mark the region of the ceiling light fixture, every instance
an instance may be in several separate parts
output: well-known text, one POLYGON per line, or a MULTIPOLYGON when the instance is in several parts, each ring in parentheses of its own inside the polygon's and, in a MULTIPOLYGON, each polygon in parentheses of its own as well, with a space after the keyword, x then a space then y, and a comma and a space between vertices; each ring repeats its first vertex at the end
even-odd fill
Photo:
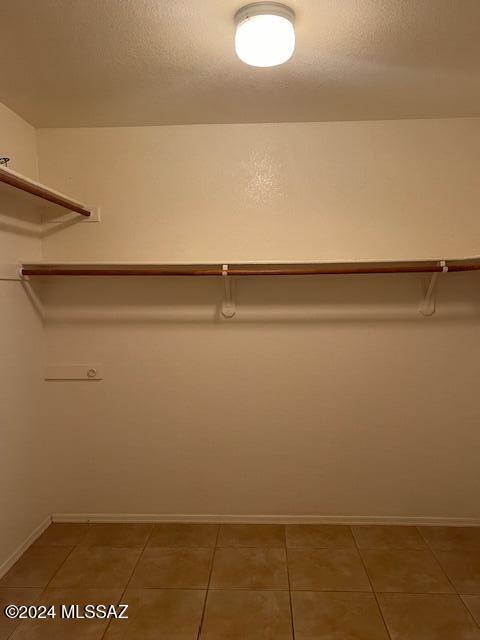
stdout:
POLYGON ((260 2, 245 6, 238 11, 235 16, 236 29, 235 40, 235 48, 238 58, 249 65, 259 67, 267 67, 279 65, 288 61, 293 54, 295 47, 295 33, 294 26, 295 14, 290 8, 282 4, 274 2, 260 2))

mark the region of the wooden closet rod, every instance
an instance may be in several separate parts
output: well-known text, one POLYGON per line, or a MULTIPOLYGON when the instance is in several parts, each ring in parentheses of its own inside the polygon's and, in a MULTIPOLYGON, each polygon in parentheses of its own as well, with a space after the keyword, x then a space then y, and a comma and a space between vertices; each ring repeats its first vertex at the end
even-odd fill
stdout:
POLYGON ((64 265, 25 265, 22 269, 22 276, 98 276, 102 277, 121 276, 196 276, 204 277, 215 276, 276 276, 361 274, 431 273, 473 271, 480 270, 480 259, 476 261, 455 260, 451 262, 445 261, 430 261, 410 263, 406 262, 378 263, 347 263, 341 264, 323 263, 308 265, 299 263, 298 267, 275 265, 229 266, 225 269, 216 265, 199 267, 191 266, 180 267, 176 266, 108 266, 104 267, 96 265, 89 266, 83 265, 76 266, 64 265))

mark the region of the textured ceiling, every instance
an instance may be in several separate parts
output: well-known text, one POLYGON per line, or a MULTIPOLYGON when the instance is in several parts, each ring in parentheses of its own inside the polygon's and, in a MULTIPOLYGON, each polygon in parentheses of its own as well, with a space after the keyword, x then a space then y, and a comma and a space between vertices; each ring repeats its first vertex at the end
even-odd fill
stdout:
POLYGON ((227 0, 6 0, 0 3, 0 100, 36 126, 87 126, 384 119, 480 115, 480 0, 293 0, 288 3, 297 13, 297 49, 293 59, 284 66, 267 69, 249 68, 236 58, 233 48, 233 14, 245 1, 227 0))

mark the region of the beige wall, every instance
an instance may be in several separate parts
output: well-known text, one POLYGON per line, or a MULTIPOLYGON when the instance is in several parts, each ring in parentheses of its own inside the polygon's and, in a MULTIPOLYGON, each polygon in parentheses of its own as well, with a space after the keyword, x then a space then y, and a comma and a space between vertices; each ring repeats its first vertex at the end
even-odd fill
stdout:
MULTIPOLYGON (((425 279, 411 276, 239 281, 237 314, 232 321, 219 320, 220 281, 64 280, 38 284, 47 309, 48 358, 51 363, 102 362, 106 380, 95 383, 45 383, 50 418, 45 428, 62 481, 53 510, 64 513, 263 514, 401 517, 479 518, 477 362, 479 297, 477 276, 447 275, 440 284, 437 315, 427 320, 416 312, 425 279)), ((102 208, 101 224, 78 224, 45 239, 44 252, 49 260, 274 260, 442 257, 480 253, 478 208, 480 119, 393 122, 206 126, 150 128, 39 130, 40 176, 46 183, 102 208)))
POLYGON ((176 260, 255 260, 431 257, 479 252, 476 234, 480 229, 478 214, 480 119, 349 123, 285 124, 41 130, 39 139, 42 179, 71 194, 102 206, 102 225, 84 224, 55 235, 45 243, 45 258, 65 259, 176 260))
POLYGON ((1 140, 0 155, 5 156, 10 158, 9 167, 33 179, 38 178, 38 163, 36 133, 35 129, 26 122, 15 113, 0 103, 0 126, 1 140))
MULTIPOLYGON (((42 405, 41 384, 44 355, 42 323, 23 286, 16 281, 0 281, 0 455, 0 574, 3 564, 50 512, 48 484, 45 475, 45 454, 48 450, 48 445, 43 438, 41 429, 42 405)), ((26 215, 11 202, 2 197, 0 208, 0 247, 1 263, 16 263, 24 259, 39 259, 41 255, 40 216, 36 214, 26 215)), ((0 154, 11 158, 10 167, 33 178, 37 177, 36 133, 33 128, 4 106, 0 104, 0 154)))

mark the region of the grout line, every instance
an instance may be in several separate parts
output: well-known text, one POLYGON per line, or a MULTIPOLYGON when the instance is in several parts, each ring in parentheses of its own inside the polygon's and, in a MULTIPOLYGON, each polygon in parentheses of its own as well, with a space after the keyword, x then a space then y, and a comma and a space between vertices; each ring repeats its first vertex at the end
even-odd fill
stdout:
MULTIPOLYGON (((154 530, 154 525, 152 524, 150 531, 146 539, 142 549, 136 562, 133 568, 129 578, 121 595, 117 603, 120 604, 125 595, 125 594, 134 574, 135 571, 142 557, 154 530)), ((110 618, 107 624, 103 633, 99 639, 102 640, 106 635, 112 622, 113 618, 110 618)))
MULTIPOLYGON (((17 620, 17 624, 13 628, 11 632, 6 636, 5 635, 5 640, 9 640, 13 638, 14 634, 18 631, 20 627, 25 625, 29 620, 17 620)), ((43 590, 41 590, 37 597, 29 606, 38 606, 39 601, 43 593, 43 590)), ((38 587, 5 587, 1 587, 2 590, 11 588, 12 589, 42 589, 38 587)))
POLYGON ((457 594, 460 599, 463 605, 467 610, 471 618, 476 626, 480 629, 480 619, 478 622, 477 620, 463 598, 463 596, 473 595, 477 595, 475 594, 461 594, 463 595, 457 594))
MULTIPOLYGON (((29 590, 40 590, 40 592, 39 596, 41 595, 43 587, 25 586, 1 585, 0 585, 0 590, 2 591, 17 590, 19 589, 28 591, 29 590)), ((68 547, 70 545, 60 545, 64 547, 68 547)), ((48 547, 47 546, 46 544, 44 548, 48 547)), ((466 595, 472 595, 470 594, 463 594, 466 595)))
POLYGON ((423 535, 419 527, 416 527, 417 531, 424 541, 426 546, 427 550, 429 550, 433 557, 436 563, 452 588, 454 593, 458 595, 458 592, 454 584, 447 573, 443 567, 436 554, 434 548, 430 545, 428 541, 423 535))
POLYGON ((284 530, 285 552, 286 560, 287 578, 288 584, 289 602, 291 621, 292 639, 295 640, 295 628, 293 611, 292 594, 290 575, 288 554, 287 537, 286 527, 284 524, 284 530))
POLYGON ((52 576, 44 588, 40 596, 41 597, 48 588, 55 577, 61 569, 65 564, 72 554, 76 549, 78 545, 76 544, 71 547, 70 551, 57 569, 52 576))
MULTIPOLYGON (((76 543, 73 545, 42 545, 42 548, 66 548, 71 547, 70 551, 62 562, 56 570, 50 579, 47 583, 43 588, 40 587, 41 591, 36 602, 39 602, 51 583, 54 578, 67 561, 74 551, 76 550, 80 543, 76 543)), ((29 620, 24 620, 17 625, 9 636, 7 636, 7 640, 13 637, 13 634, 18 630, 20 626, 24 625, 29 620)), ((34 543, 32 543, 29 548, 29 549, 33 547, 34 543)), ((53 525, 53 520, 52 522, 49 526, 53 525)), ((40 588, 38 587, 31 587, 34 588, 40 588)))
POLYGON ((452 587, 454 591, 454 595, 459 599, 462 605, 475 625, 480 629, 480 625, 474 617, 468 606, 467 606, 458 590, 456 588, 453 582, 447 572, 444 568, 437 556, 434 549, 430 544, 427 539, 423 534, 418 525, 416 528, 419 534, 423 539, 428 550, 430 551, 436 562, 452 587))
MULTIPOLYGON (((78 542, 74 544, 64 560, 55 572, 48 582, 41 594, 41 596, 42 596, 44 592, 50 585, 53 579, 64 565, 68 559, 72 554, 81 544, 81 539, 80 542, 78 542)), ((71 546, 69 545, 44 545, 47 546, 57 547, 64 546, 71 546)), ((86 533, 85 533, 83 537, 86 537, 86 533)), ((88 523, 87 525, 87 530, 88 528, 88 523)))
POLYGON ((350 525, 349 529, 362 564, 371 588, 371 590, 376 602, 378 610, 382 619, 388 638, 393 639, 389 631, 382 609, 380 605, 376 591, 375 591, 365 562, 358 544, 352 527, 350 525))
MULTIPOLYGON (((38 603, 41 599, 44 594, 49 587, 52 581, 57 574, 77 547, 77 543, 76 545, 71 546, 70 551, 61 563, 45 586, 41 591, 36 602, 38 603)), ((11 635, 7 636, 7 638, 11 638, 13 635, 19 628, 21 626, 28 622, 28 620, 24 620, 17 625, 11 635)), ((47 548, 51 547, 58 548, 67 548, 71 545, 46 545, 42 548, 47 548)))
POLYGON ((212 550, 211 564, 208 578, 207 585, 205 592, 204 604, 201 617, 197 635, 197 640, 200 640, 206 609, 208 596, 210 588, 210 584, 213 571, 214 562, 220 531, 220 524, 217 524, 217 531, 216 535, 215 544, 212 550))

